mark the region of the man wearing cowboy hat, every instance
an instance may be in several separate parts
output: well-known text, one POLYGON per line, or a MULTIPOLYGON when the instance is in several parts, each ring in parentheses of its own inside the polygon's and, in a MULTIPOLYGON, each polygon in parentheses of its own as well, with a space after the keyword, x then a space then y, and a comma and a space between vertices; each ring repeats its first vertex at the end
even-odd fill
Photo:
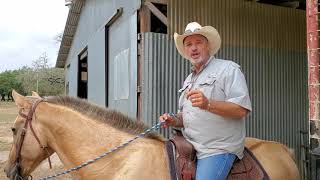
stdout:
POLYGON ((179 90, 181 94, 179 102, 179 112, 176 118, 164 113, 159 119, 164 122, 164 127, 172 126, 181 127, 184 137, 193 145, 197 152, 197 163, 196 180, 215 180, 226 179, 229 172, 236 157, 241 159, 243 156, 245 133, 245 127, 244 118, 251 110, 251 103, 245 78, 240 69, 240 66, 234 62, 215 58, 214 56, 220 48, 221 42, 220 36, 216 29, 211 26, 202 26, 196 22, 192 22, 187 25, 184 34, 180 35, 175 32, 174 37, 176 46, 179 52, 184 58, 189 60, 193 66, 192 72, 186 79, 184 83, 183 88, 179 90))

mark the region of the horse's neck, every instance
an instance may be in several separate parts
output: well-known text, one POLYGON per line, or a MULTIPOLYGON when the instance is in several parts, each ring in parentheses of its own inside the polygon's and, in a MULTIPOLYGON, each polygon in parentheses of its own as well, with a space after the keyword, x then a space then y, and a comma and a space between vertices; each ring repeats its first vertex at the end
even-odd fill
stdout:
MULTIPOLYGON (((107 125, 91 120, 84 116, 67 108, 63 108, 59 106, 49 104, 40 112, 38 117, 47 138, 49 147, 55 151, 67 169, 72 168, 93 159, 110 149, 119 145, 129 139, 133 138, 133 136, 116 129, 107 125)), ((101 159, 87 167, 78 171, 79 178, 88 180, 99 179, 159 179, 164 180, 169 179, 164 143, 160 141, 152 139, 140 139, 140 140, 112 154, 105 158, 101 159), (157 171, 154 170, 156 167, 157 171)))
POLYGON ((58 155, 62 162, 68 167, 72 167, 78 165, 91 158, 102 153, 107 149, 118 145, 126 139, 130 139, 130 135, 127 134, 105 124, 97 122, 79 113, 64 107, 48 104, 48 106, 44 112, 40 114, 42 118, 39 118, 42 123, 47 134, 48 142, 49 147, 53 149, 58 155))

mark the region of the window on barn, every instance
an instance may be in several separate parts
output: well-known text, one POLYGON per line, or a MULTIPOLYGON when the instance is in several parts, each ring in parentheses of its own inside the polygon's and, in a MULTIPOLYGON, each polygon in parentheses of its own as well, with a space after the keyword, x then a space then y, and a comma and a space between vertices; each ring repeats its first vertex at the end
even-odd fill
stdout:
POLYGON ((88 52, 86 47, 78 56, 78 83, 77 96, 81 98, 87 99, 88 89, 88 52))

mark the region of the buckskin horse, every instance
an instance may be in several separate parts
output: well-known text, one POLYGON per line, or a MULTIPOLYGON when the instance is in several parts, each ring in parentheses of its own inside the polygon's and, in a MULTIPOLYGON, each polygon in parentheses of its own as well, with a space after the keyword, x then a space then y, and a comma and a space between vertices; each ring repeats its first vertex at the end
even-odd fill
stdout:
MULTIPOLYGON (((65 167, 69 169, 77 166, 104 153, 107 150, 118 146, 127 140, 132 138, 144 131, 148 127, 141 122, 132 120, 126 116, 116 111, 99 107, 77 98, 56 96, 43 99, 36 94, 25 97, 13 91, 12 94, 15 101, 20 110, 12 128, 13 136, 13 144, 5 167, 5 171, 10 180, 27 179, 32 171, 44 160, 52 154, 56 152, 65 167)), ((165 148, 164 139, 156 133, 150 133, 145 138, 141 138, 97 161, 76 171, 70 172, 75 179, 95 180, 116 179, 137 179, 170 180, 168 160, 165 148)), ((292 180, 299 179, 299 173, 291 152, 286 146, 276 142, 264 141, 252 138, 246 138, 246 145, 255 155, 268 174, 271 179, 279 180, 288 179, 292 180)))

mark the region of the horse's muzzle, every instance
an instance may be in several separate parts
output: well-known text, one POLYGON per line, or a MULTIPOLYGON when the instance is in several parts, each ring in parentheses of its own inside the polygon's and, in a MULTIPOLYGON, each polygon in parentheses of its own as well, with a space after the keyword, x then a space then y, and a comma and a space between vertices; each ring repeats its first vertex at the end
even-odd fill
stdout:
POLYGON ((10 180, 28 180, 28 177, 24 177, 20 174, 18 169, 19 169, 18 165, 16 165, 11 168, 5 168, 5 170, 4 170, 7 176, 10 180))

